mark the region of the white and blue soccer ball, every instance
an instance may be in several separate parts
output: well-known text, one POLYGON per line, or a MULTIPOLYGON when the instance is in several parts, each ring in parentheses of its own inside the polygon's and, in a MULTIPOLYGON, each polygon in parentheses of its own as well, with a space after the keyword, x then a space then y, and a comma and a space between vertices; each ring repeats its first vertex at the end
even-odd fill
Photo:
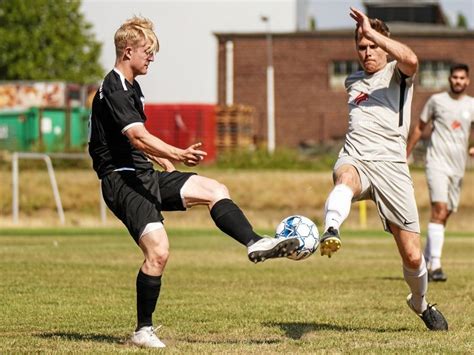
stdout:
POLYGON ((319 233, 316 224, 308 218, 300 215, 292 215, 282 220, 276 229, 275 238, 292 238, 297 237, 300 241, 300 247, 292 254, 288 258, 295 260, 301 260, 307 258, 316 251, 319 246, 319 233))

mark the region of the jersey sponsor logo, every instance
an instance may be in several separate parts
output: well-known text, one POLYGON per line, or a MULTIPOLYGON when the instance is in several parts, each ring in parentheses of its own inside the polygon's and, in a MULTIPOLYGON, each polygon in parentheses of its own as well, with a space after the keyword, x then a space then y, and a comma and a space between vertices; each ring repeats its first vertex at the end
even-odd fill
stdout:
POLYGON ((366 93, 361 92, 354 100, 354 103, 357 105, 361 105, 359 104, 365 101, 368 101, 369 97, 370 96, 366 93))
POLYGON ((455 120, 451 123, 451 128, 454 130, 461 128, 461 123, 459 121, 455 120))

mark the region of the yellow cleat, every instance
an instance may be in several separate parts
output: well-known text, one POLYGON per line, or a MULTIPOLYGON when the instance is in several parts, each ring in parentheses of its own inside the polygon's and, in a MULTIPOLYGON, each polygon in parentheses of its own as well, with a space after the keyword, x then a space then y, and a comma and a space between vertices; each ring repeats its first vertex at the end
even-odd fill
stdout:
POLYGON ((328 229, 323 235, 320 241, 320 248, 321 254, 322 256, 326 255, 330 258, 332 254, 336 252, 341 248, 342 244, 342 243, 339 236, 339 233, 336 228, 330 227, 328 229))

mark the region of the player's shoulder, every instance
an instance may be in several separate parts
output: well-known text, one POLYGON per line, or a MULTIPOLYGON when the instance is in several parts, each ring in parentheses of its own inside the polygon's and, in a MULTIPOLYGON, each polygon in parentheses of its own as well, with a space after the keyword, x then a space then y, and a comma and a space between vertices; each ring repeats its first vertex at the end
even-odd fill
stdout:
POLYGON ((347 91, 355 82, 356 82, 362 79, 366 76, 365 72, 362 70, 349 74, 351 75, 348 75, 345 81, 345 87, 347 91))
POLYGON ((109 94, 118 91, 125 91, 128 89, 125 78, 118 72, 114 70, 111 70, 105 77, 102 84, 103 91, 109 93, 109 94))
POLYGON ((434 94, 430 96, 429 101, 434 102, 441 102, 450 99, 450 97, 447 91, 443 91, 434 94))
POLYGON ((466 96, 466 97, 470 106, 472 111, 474 111, 474 97, 467 95, 466 96))

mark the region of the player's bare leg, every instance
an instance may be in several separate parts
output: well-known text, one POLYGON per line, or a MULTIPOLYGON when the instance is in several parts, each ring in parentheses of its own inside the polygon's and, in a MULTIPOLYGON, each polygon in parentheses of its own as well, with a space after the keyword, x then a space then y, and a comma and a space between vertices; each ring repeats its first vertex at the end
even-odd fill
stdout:
POLYGON ((338 168, 335 174, 335 186, 329 195, 325 205, 325 231, 322 236, 320 242, 320 250, 322 256, 326 255, 330 257, 341 248, 342 244, 339 233, 339 229, 344 220, 348 217, 350 210, 353 196, 360 193, 361 189, 361 182, 356 168, 351 165, 345 164, 338 168))

